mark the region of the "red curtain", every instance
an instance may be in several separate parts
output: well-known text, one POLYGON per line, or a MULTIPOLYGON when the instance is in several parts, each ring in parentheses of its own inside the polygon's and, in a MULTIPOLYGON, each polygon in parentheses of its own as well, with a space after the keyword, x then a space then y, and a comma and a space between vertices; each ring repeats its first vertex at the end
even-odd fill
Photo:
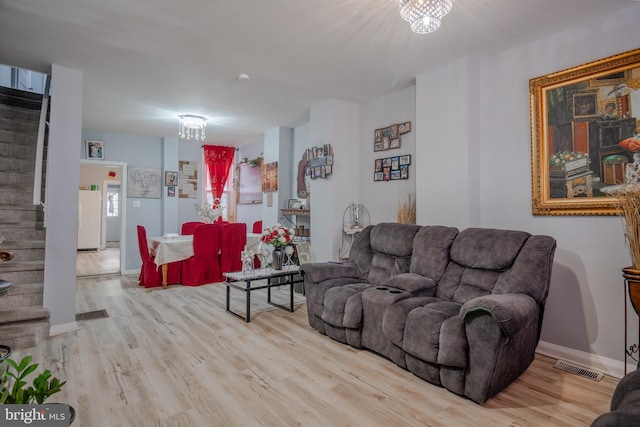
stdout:
POLYGON ((220 146, 204 145, 204 160, 209 172, 209 178, 212 190, 212 194, 214 199, 214 205, 219 204, 219 198, 222 196, 225 184, 226 183, 233 160, 235 148, 231 147, 220 146))

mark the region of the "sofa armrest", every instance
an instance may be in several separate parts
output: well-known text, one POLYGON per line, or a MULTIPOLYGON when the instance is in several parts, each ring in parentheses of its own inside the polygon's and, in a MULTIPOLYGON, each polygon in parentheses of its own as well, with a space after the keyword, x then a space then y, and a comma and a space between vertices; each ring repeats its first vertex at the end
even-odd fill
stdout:
POLYGON ((475 298, 465 303, 460 310, 460 315, 464 318, 473 313, 485 312, 494 318, 507 338, 515 336, 531 322, 538 320, 538 307, 536 301, 530 296, 523 294, 493 294, 475 298))
POLYGON ((435 294, 436 284, 432 278, 413 273, 402 273, 393 276, 381 283, 380 286, 384 286, 399 289, 412 294, 417 294, 423 296, 432 296, 435 294))
POLYGON ((314 283, 319 283, 330 279, 347 278, 360 279, 361 272, 355 264, 351 263, 345 263, 341 264, 335 263, 308 263, 300 266, 300 272, 305 274, 314 283))

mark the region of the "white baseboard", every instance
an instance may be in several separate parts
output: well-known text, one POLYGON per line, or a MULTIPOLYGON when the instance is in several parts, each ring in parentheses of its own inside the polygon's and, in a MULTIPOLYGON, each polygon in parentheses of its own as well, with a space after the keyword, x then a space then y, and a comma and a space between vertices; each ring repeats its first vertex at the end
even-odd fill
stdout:
MULTIPOLYGON (((606 357, 573 349, 542 341, 540 341, 536 350, 537 353, 557 359, 561 359, 566 361, 571 362, 584 368, 595 370, 603 373, 603 374, 617 378, 622 378, 624 375, 624 362, 606 357)), ((636 370, 637 366, 627 363, 627 373, 636 370)))
POLYGON ((71 332, 78 330, 78 326, 76 321, 68 323, 58 325, 54 325, 50 327, 50 331, 49 336, 53 336, 71 332))

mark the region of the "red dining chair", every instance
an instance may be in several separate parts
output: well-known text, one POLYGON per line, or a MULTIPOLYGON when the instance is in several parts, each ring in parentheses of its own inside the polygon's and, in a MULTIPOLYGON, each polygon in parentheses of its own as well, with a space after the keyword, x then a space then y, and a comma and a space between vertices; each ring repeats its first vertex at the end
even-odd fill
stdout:
POLYGON ((220 261, 221 273, 237 271, 242 271, 242 266, 241 253, 246 245, 247 237, 247 225, 244 223, 230 223, 222 227, 220 261))
POLYGON ((184 235, 193 235, 196 228, 201 225, 206 223, 199 221, 193 221, 191 222, 186 222, 182 224, 181 229, 181 234, 184 235))
POLYGON ((260 220, 254 222, 252 228, 252 233, 256 233, 259 234, 263 232, 262 225, 262 221, 260 220))
POLYGON ((203 224, 196 228, 193 235, 193 240, 194 256, 182 261, 182 284, 186 286, 198 286, 203 284, 219 282, 221 279, 219 260, 219 256, 221 239, 221 226, 218 224, 203 224))
MULTIPOLYGON (((141 271, 139 277, 139 286, 143 286, 146 288, 162 286, 162 276, 161 269, 154 263, 154 257, 149 254, 146 232, 145 226, 138 225, 137 228, 138 240, 140 255, 142 262, 141 271)), ((180 283, 181 269, 180 271, 181 263, 179 262, 168 263, 167 284, 175 284, 180 283)))

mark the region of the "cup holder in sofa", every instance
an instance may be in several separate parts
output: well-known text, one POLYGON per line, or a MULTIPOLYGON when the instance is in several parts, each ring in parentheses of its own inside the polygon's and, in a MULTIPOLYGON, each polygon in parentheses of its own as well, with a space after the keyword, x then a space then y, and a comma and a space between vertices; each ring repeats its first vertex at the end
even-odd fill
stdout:
POLYGON ((377 290, 387 290, 390 288, 384 287, 376 287, 377 290))
POLYGON ((391 289, 393 290, 389 290, 389 293, 396 294, 402 293, 403 291, 395 289, 391 289))

